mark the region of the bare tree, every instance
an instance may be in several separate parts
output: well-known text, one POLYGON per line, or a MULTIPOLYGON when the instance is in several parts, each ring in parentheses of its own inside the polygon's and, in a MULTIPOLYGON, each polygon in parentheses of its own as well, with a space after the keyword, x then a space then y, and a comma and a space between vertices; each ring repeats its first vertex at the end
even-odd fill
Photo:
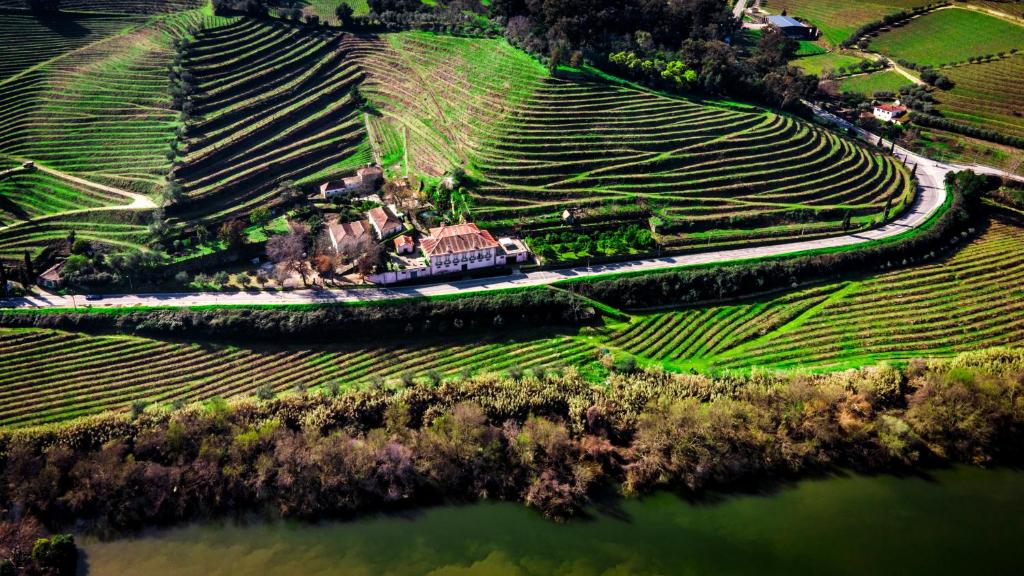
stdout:
POLYGON ((375 241, 369 238, 365 238, 359 242, 357 247, 358 253, 356 263, 359 274, 364 277, 372 273, 379 262, 383 253, 383 248, 375 241))
POLYGON ((294 273, 298 273, 302 279, 304 285, 308 285, 308 277, 311 270, 306 258, 306 241, 309 232, 307 227, 300 223, 290 223, 290 230, 288 234, 272 237, 267 242, 267 256, 276 266, 276 277, 281 283, 294 273))

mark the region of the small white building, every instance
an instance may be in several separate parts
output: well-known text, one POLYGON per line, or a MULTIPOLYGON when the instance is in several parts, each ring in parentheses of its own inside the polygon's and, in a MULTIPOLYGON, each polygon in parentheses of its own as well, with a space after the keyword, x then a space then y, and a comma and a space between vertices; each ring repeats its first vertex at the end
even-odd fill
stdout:
POLYGON ((403 255, 407 255, 414 254, 415 250, 415 242, 412 237, 406 235, 395 238, 394 242, 396 254, 403 255))
POLYGON ((873 113, 874 117, 881 121, 888 122, 902 123, 904 117, 908 110, 906 107, 896 104, 882 104, 873 106, 873 113))

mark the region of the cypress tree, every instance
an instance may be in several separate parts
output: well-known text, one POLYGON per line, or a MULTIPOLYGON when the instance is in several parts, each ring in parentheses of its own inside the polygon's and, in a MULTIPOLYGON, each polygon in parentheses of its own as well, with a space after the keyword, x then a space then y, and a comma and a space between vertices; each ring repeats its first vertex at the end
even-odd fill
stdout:
POLYGON ((884 224, 888 220, 892 202, 892 197, 890 196, 887 200, 884 211, 882 223, 884 224))
POLYGON ((7 292, 7 284, 8 280, 7 275, 7 271, 2 261, 0 261, 0 297, 6 297, 8 293, 7 292))
POLYGON ((848 232, 851 224, 851 214, 849 209, 845 214, 843 221, 843 228, 844 232, 848 232))
POLYGON ((24 253, 24 270, 26 277, 31 278, 33 275, 33 271, 31 259, 29 252, 26 250, 24 253))

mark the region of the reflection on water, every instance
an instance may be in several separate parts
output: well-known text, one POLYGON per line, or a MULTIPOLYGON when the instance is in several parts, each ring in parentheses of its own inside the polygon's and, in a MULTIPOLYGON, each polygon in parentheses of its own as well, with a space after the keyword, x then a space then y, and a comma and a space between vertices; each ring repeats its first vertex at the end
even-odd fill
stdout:
POLYGON ((522 505, 493 503, 433 508, 405 516, 377 516, 355 521, 313 525, 281 522, 241 525, 233 523, 201 524, 108 543, 83 538, 90 575, 217 576, 276 574, 289 576, 348 575, 517 576, 521 575, 736 574, 947 574, 1018 573, 1019 534, 1024 527, 1024 472, 959 468, 935 473, 930 478, 852 477, 808 481, 766 496, 731 496, 709 504, 693 504, 669 494, 618 502, 614 510, 595 510, 591 520, 557 524, 546 521, 522 505))

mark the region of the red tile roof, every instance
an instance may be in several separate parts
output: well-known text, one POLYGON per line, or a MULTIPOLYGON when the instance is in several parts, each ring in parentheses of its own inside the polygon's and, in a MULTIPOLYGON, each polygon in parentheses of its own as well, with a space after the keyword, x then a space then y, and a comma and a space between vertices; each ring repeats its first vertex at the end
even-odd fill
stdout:
POLYGON ((368 211, 367 215, 378 231, 382 233, 391 228, 402 226, 402 221, 393 216, 390 212, 381 207, 377 207, 368 211))
POLYGON ((452 254, 499 247, 498 243, 488 231, 479 229, 476 225, 469 223, 430 229, 430 236, 421 241, 423 252, 429 256, 452 254))
POLYGON ((902 106, 898 106, 887 104, 877 105, 876 108, 889 112, 906 112, 907 108, 902 106))
POLYGON ((409 236, 400 236, 394 240, 396 248, 405 246, 410 245, 414 245, 414 240, 409 236))
POLYGON ((340 223, 336 218, 328 221, 328 228, 335 241, 339 243, 348 238, 358 239, 367 233, 369 227, 366 221, 360 221, 340 223))

